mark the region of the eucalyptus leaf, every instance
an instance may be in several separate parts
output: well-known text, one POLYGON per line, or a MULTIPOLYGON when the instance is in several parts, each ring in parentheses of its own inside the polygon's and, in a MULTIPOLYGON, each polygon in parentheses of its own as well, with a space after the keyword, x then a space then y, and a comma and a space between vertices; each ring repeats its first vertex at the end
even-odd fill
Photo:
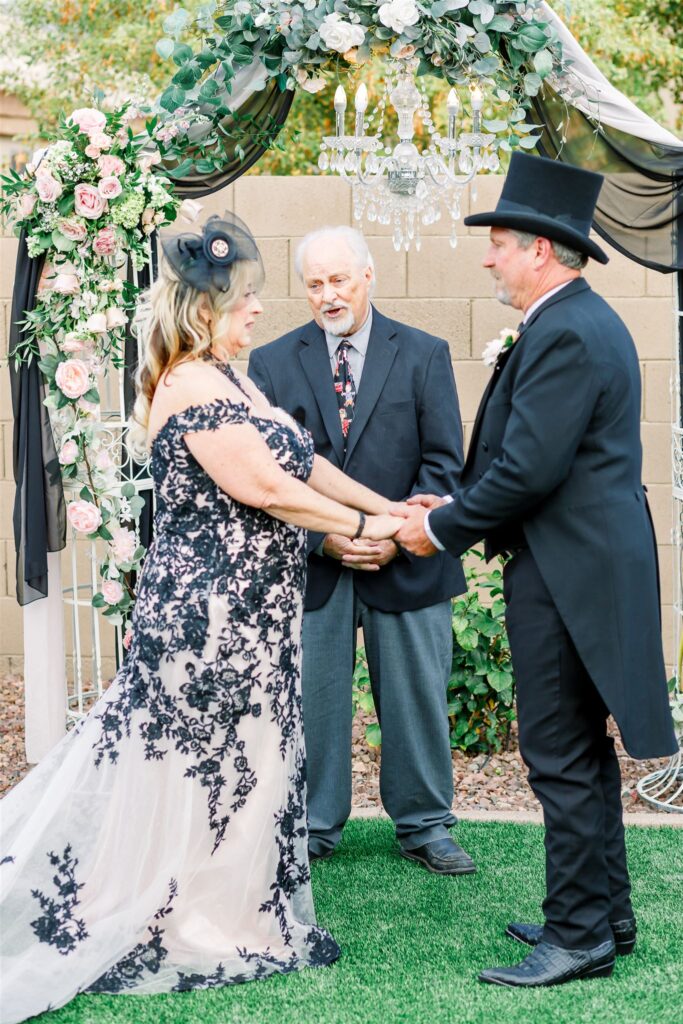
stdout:
POLYGON ((483 125, 487 131, 496 134, 507 129, 508 127, 508 122, 504 120, 483 120, 483 125))
POLYGON ((490 51, 492 47, 491 39, 487 33, 482 31, 475 34, 472 41, 477 50, 482 53, 486 53, 490 51))
POLYGON ((533 55, 533 64, 536 72, 543 78, 552 72, 554 63, 552 55, 549 50, 544 48, 533 55))
POLYGON ((56 229, 52 230, 52 245, 60 252, 66 253, 71 251, 76 248, 76 241, 69 239, 56 229))
POLYGON ((158 55, 163 59, 168 59, 173 53, 175 45, 174 40, 166 37, 157 41, 155 48, 158 55))
POLYGON ((527 96, 533 96, 537 95, 542 85, 542 79, 537 73, 529 73, 524 76, 524 90, 527 96))
POLYGON ((185 90, 176 85, 172 85, 163 92, 159 100, 160 106, 171 113, 175 112, 179 108, 184 104, 186 96, 185 90))
POLYGON ((537 143, 540 139, 540 136, 526 136, 519 139, 519 146, 525 150, 529 150, 534 149, 537 143))

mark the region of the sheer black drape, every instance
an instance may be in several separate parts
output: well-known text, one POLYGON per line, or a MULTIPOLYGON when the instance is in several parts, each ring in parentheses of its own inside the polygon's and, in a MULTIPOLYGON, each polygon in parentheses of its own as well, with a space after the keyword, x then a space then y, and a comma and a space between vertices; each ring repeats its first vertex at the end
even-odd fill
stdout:
POLYGON ((683 269, 683 142, 679 148, 656 145, 602 124, 599 128, 577 109, 566 105, 547 84, 542 95, 533 100, 537 119, 544 128, 537 149, 543 155, 598 172, 605 176, 594 221, 594 229, 616 249, 640 264, 664 273, 683 269))
POLYGON ((47 595, 48 579, 47 553, 63 549, 65 545, 66 522, 65 505, 59 465, 47 408, 43 404, 45 393, 43 378, 35 357, 29 365, 22 364, 16 370, 11 354, 23 336, 22 324, 27 313, 34 309, 37 290, 45 259, 31 259, 28 255, 25 232, 19 238, 11 316, 9 344, 11 391, 14 422, 13 441, 13 469, 16 488, 13 512, 13 527, 16 555, 16 587, 18 603, 23 606, 47 595))

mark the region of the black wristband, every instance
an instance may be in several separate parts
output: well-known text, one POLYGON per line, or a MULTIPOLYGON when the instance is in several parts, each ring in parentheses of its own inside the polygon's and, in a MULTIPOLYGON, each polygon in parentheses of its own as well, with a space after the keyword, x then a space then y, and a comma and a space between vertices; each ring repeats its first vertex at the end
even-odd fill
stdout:
POLYGON ((353 538, 354 540, 360 538, 365 527, 366 523, 366 516, 364 512, 359 512, 359 523, 358 528, 353 538))

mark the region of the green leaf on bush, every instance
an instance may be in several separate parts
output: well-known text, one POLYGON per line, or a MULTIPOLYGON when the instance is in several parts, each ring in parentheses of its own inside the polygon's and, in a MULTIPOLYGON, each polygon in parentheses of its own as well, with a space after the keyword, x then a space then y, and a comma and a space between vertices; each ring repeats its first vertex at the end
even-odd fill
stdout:
POLYGON ((381 730, 379 725, 375 723, 367 725, 366 732, 366 740, 369 746, 373 747, 377 747, 381 746, 381 730))

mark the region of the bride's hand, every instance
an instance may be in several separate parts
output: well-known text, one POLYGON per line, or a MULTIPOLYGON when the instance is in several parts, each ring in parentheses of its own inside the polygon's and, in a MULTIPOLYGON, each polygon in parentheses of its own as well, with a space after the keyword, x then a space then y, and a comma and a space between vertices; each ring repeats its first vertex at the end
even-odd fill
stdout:
POLYGON ((382 515, 371 515, 367 516, 362 535, 363 539, 378 541, 391 538, 399 529, 405 520, 395 515, 384 514, 382 515))

